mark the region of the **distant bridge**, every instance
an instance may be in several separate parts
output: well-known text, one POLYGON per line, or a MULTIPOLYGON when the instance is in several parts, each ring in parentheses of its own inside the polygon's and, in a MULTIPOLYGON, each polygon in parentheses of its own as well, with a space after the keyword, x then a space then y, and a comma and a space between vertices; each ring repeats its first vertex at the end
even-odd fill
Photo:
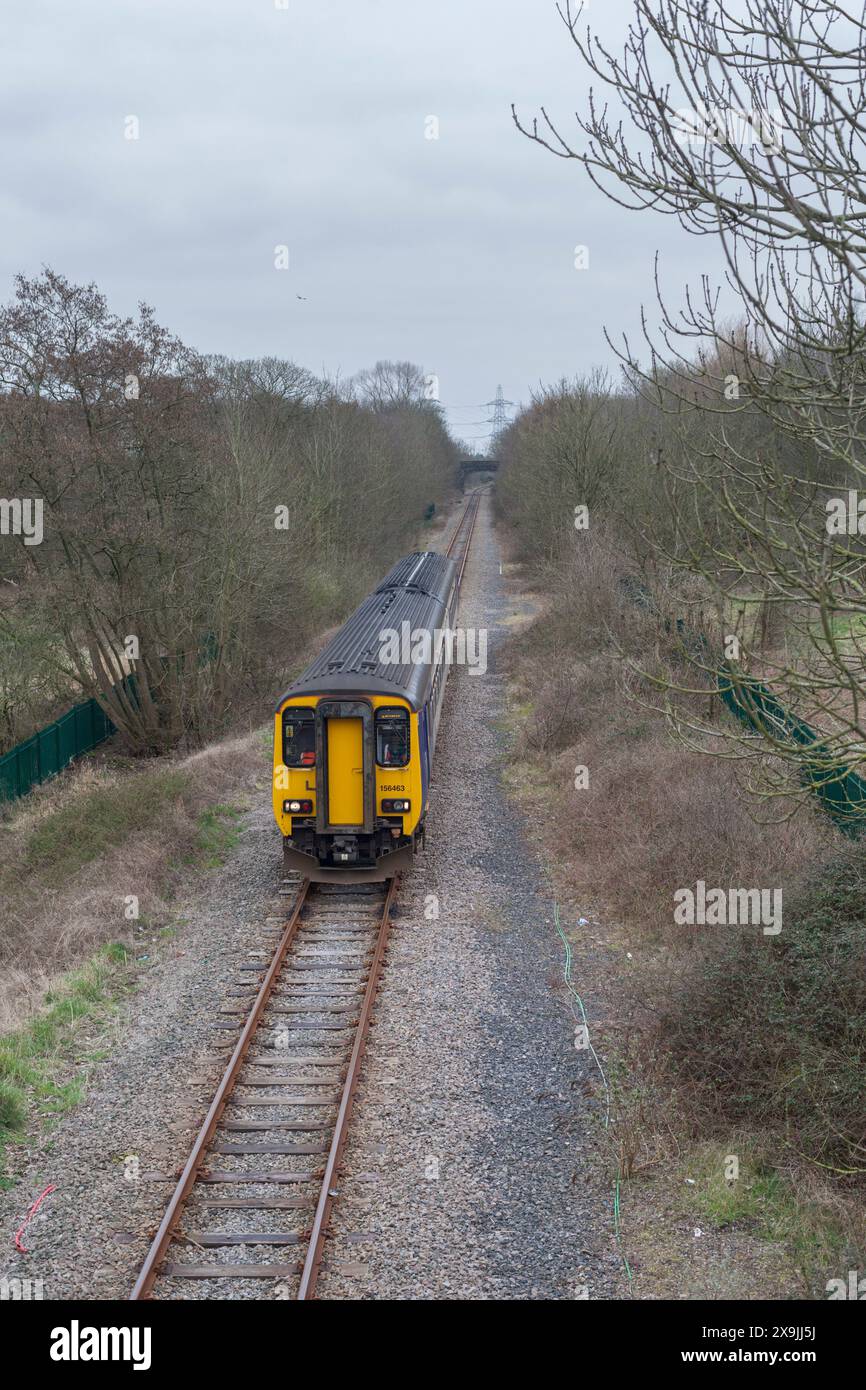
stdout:
POLYGON ((484 472, 495 473, 498 469, 500 463, 497 459, 472 456, 459 461, 458 468, 458 478, 461 488, 465 488, 466 478, 471 472, 484 472))

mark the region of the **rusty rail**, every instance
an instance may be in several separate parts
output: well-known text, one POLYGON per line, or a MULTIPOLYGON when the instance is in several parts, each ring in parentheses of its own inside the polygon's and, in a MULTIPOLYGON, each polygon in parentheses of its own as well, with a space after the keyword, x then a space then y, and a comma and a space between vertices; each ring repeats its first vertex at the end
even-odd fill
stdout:
POLYGON ((476 522, 481 496, 481 490, 476 490, 469 498, 463 515, 445 552, 448 557, 454 559, 458 566, 457 584, 460 585, 467 561, 476 522))
POLYGON ((334 1184, 347 1134, 373 1007, 381 973, 390 927, 390 915, 399 880, 397 876, 390 879, 383 907, 377 940, 371 965, 353 1047, 322 1182, 297 1298, 300 1302, 314 1299, 321 1262, 324 1239, 335 1194, 334 1184))
MULTIPOLYGON (((281 1278, 300 1273, 298 1300, 314 1299, 342 1154, 347 1136, 373 1008, 382 972, 398 878, 388 880, 377 918, 351 908, 346 911, 359 924, 349 932, 342 928, 333 941, 360 955, 358 965, 333 964, 325 954, 320 965, 309 965, 310 957, 292 950, 303 945, 307 930, 317 944, 328 927, 328 917, 302 919, 311 891, 310 880, 301 881, 289 916, 215 1094, 146 1257, 130 1299, 148 1300, 160 1275, 174 1277, 271 1280, 278 1272, 281 1278), (186 1236, 180 1224, 198 1182, 231 1181, 229 1172, 212 1173, 205 1165, 209 1152, 237 1152, 213 1147, 220 1124, 232 1129, 262 1129, 266 1122, 226 1122, 224 1112, 237 1085, 246 1087, 265 1084, 244 1072, 245 1063, 255 1070, 265 1064, 248 1057, 249 1049, 283 970, 294 973, 305 970, 314 991, 335 989, 327 983, 329 969, 360 972, 357 997, 363 991, 347 1063, 335 1060, 324 1043, 308 1043, 308 1050, 325 1054, 302 1059, 304 1066, 315 1068, 346 1067, 334 1124, 268 1121, 267 1128, 331 1132, 324 1168, 315 1173, 288 1174, 268 1171, 250 1177, 241 1169, 236 1180, 278 1184, 290 1177, 307 1186, 318 1180, 318 1195, 310 1229, 300 1234, 234 1233, 186 1236), (165 1262, 172 1243, 187 1240, 213 1246, 247 1243, 307 1243, 306 1259, 299 1265, 216 1264, 195 1266, 165 1262), (368 925, 376 925, 372 950, 363 944, 368 925)), ((290 995, 290 1010, 318 1017, 347 1012, 341 999, 322 1003, 319 993, 310 994, 290 995)), ((257 1199, 228 1199, 213 1205, 258 1208, 299 1208, 313 1203, 312 1193, 309 1198, 257 1199)), ((272 1088, 297 1088, 305 1082, 275 1075, 272 1088)), ((294 1108, 298 1098, 274 1097, 273 1108, 294 1108)), ((300 1150, 277 1148, 276 1152, 320 1152, 303 1146, 300 1150)), ((325 896, 321 905, 324 914, 335 900, 325 896)))
POLYGON ((239 1038, 177 1184, 130 1296, 131 1300, 142 1300, 148 1298, 160 1266, 173 1239, 187 1200, 199 1174, 209 1145, 235 1085, 242 1065, 287 953, 294 939, 310 887, 310 880, 302 880, 289 918, 239 1038))

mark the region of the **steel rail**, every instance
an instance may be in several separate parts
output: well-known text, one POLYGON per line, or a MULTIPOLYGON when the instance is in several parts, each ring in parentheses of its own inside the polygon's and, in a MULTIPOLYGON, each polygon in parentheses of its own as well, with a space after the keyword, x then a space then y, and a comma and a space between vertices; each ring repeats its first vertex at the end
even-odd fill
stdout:
POLYGON ((457 580, 458 587, 460 586, 468 558, 480 504, 480 493, 476 493, 473 509, 468 520, 467 532, 459 564, 457 580))
POLYGON ((165 1212, 130 1296, 131 1301, 147 1300, 159 1272, 159 1268, 173 1239, 187 1200, 200 1172, 207 1150, 236 1082, 239 1072, 288 951, 295 937, 303 908, 309 894, 310 880, 301 881, 291 914, 217 1090, 165 1212))
POLYGON ((384 961, 384 956, 390 929, 390 915, 399 882, 398 875, 389 880, 377 938, 338 1111, 333 1135, 327 1159, 297 1296, 297 1301, 310 1301, 314 1298, 322 1258, 323 1246, 331 1210, 336 1193, 334 1187, 351 1117, 353 1102, 365 1049, 370 1020, 384 961))
POLYGON ((481 494, 479 490, 472 494, 463 516, 445 552, 447 557, 455 559, 454 552, 460 541, 463 547, 459 552, 457 583, 460 583, 467 560, 479 507, 481 494))
POLYGON ((460 539, 472 511, 476 495, 474 492, 467 500, 467 504, 462 515, 446 548, 445 553, 447 557, 451 557, 460 539))

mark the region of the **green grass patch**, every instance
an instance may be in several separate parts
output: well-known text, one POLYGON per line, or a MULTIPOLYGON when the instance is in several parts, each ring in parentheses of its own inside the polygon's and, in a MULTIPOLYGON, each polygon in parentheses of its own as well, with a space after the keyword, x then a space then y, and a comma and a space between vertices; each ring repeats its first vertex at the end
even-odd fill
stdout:
POLYGON ((19 1087, 6 1080, 0 1080, 0 1144, 10 1137, 22 1132, 26 1121, 27 1112, 26 1099, 19 1087))
POLYGON ((179 769, 163 769, 144 771, 118 781, 116 785, 99 787, 75 800, 73 810, 58 797, 57 807, 33 828, 24 852, 25 863, 31 871, 38 872, 43 885, 60 885, 108 850, 122 844, 131 834, 140 832, 155 823, 168 805, 182 795, 188 787, 188 776, 179 769))
POLYGON ((242 813, 240 808, 227 804, 219 804, 201 813, 198 819, 198 828, 196 840, 196 862, 207 868, 219 867, 238 842, 240 831, 239 823, 242 813))
MULTIPOLYGON (((73 1047, 78 1026, 84 1021, 104 1020, 113 1012, 115 1001, 127 980, 128 949, 119 942, 102 948, 83 968, 67 976, 61 985, 45 994, 45 1009, 22 1028, 0 1039, 0 1185, 9 1186, 2 1175, 5 1146, 23 1138, 31 1108, 43 1117, 55 1117, 79 1104, 86 1094, 87 1074, 79 1071, 70 1077, 61 1074, 76 1060, 73 1047)), ((94 1060, 92 1051, 85 1060, 94 1060)))
POLYGON ((735 1227, 750 1231, 761 1238, 783 1244, 799 1266, 814 1278, 834 1265, 848 1248, 848 1237, 832 1214, 813 1201, 806 1201, 786 1173, 773 1168, 761 1155, 754 1142, 732 1141, 727 1152, 717 1145, 705 1145, 693 1155, 685 1173, 695 1184, 688 1187, 697 1216, 719 1229, 735 1227))

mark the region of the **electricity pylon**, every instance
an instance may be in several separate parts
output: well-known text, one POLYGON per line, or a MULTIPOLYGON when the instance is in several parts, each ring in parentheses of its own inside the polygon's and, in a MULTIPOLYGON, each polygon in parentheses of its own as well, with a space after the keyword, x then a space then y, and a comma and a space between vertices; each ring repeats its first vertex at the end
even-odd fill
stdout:
POLYGON ((493 409, 493 414, 489 422, 491 426, 491 433, 494 438, 505 429, 508 423, 506 408, 515 404, 505 399, 501 385, 497 385, 495 400, 483 404, 493 409))

